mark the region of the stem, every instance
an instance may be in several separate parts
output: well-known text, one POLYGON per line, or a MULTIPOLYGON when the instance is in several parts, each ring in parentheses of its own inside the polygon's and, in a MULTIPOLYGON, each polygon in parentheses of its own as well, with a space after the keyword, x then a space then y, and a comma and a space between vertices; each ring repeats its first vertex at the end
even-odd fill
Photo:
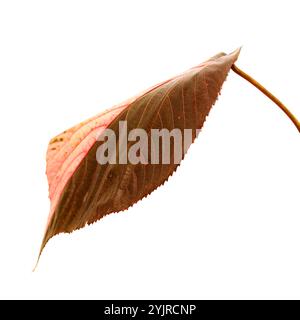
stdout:
POLYGON ((300 123, 297 119, 282 102, 278 99, 271 93, 259 83, 250 76, 237 67, 234 63, 231 68, 233 71, 246 80, 256 87, 259 90, 271 100, 285 113, 294 124, 300 133, 300 123))

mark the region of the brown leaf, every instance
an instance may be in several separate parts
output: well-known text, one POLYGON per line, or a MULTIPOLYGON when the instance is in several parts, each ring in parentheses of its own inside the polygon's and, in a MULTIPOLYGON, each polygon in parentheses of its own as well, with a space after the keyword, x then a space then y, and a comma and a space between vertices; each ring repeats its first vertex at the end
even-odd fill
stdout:
MULTIPOLYGON (((171 144, 171 164, 107 164, 101 165, 97 162, 96 155, 98 148, 105 142, 97 141, 97 137, 103 135, 105 127, 111 129, 116 133, 117 141, 121 140, 119 129, 119 121, 127 120, 128 132, 132 129, 139 128, 145 129, 149 135, 151 129, 160 129, 165 128, 169 130, 176 128, 193 130, 193 141, 196 136, 196 129, 202 128, 205 119, 216 100, 222 85, 231 67, 238 57, 240 49, 228 55, 221 53, 180 75, 153 87, 140 95, 124 103, 75 126, 54 138, 50 142, 47 154, 47 174, 49 185, 49 195, 51 202, 51 208, 44 238, 41 247, 41 251, 52 236, 62 232, 70 232, 92 223, 110 213, 125 210, 163 184, 176 169, 178 164, 174 162, 174 152, 171 144)), ((162 158, 162 150, 160 145, 158 157, 162 158)), ((134 142, 128 142, 127 152, 134 142)), ((145 157, 149 160, 150 148, 148 153, 145 157)), ((121 156, 117 149, 117 160, 121 156)))

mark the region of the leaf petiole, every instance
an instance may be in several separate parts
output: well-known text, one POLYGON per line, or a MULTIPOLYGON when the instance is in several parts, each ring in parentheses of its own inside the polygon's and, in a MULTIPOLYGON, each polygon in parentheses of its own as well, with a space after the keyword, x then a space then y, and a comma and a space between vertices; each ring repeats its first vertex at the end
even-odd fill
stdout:
POLYGON ((240 69, 234 64, 233 64, 231 68, 233 71, 246 80, 256 87, 259 90, 271 100, 285 113, 294 124, 300 133, 300 123, 297 119, 284 104, 271 93, 264 87, 250 76, 240 69))

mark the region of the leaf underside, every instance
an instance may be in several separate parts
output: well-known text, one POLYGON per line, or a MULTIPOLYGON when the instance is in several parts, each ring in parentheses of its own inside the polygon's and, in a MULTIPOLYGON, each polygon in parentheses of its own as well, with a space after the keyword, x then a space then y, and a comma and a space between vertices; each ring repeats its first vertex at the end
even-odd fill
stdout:
MULTIPOLYGON (((100 165, 95 158, 98 147, 104 142, 96 139, 107 128, 114 130, 118 142, 120 138, 119 131, 119 121, 127 120, 128 132, 132 129, 139 128, 146 130, 149 135, 151 129, 160 129, 165 128, 169 130, 176 128, 193 130, 193 141, 196 136, 196 130, 202 128, 205 119, 216 100, 223 84, 230 69, 238 57, 240 49, 230 54, 221 53, 182 74, 155 86, 136 97, 122 104, 104 112, 62 133, 50 141, 47 154, 47 174, 49 185, 49 195, 51 202, 51 208, 45 233, 41 248, 40 254, 48 240, 56 234, 64 232, 71 232, 94 222, 111 213, 125 210, 149 194, 165 182, 178 166, 174 161, 169 164, 110 164, 100 165)), ((171 159, 175 156, 171 152, 171 159)), ((131 148, 129 142, 127 148, 131 148)), ((117 160, 119 155, 117 148, 117 160)))

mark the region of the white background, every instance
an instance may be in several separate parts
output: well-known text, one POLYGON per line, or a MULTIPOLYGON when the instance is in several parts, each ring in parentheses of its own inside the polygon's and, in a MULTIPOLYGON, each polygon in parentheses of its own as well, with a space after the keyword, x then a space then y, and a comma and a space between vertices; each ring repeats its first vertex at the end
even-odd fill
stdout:
POLYGON ((1 1, 0 5, 0 104, 1 108, 0 225, 0 298, 164 298, 227 299, 240 298, 300 298, 300 219, 299 198, 300 164, 299 133, 285 115, 264 96, 235 74, 231 72, 198 140, 191 148, 184 162, 168 183, 124 213, 110 215, 92 226, 68 235, 60 235, 49 241, 36 272, 32 273, 49 211, 48 188, 45 173, 45 153, 49 139, 71 126, 151 86, 201 62, 220 51, 230 52, 243 44, 238 65, 275 93, 300 119, 299 60, 299 11, 297 1, 123 1, 1 1))

